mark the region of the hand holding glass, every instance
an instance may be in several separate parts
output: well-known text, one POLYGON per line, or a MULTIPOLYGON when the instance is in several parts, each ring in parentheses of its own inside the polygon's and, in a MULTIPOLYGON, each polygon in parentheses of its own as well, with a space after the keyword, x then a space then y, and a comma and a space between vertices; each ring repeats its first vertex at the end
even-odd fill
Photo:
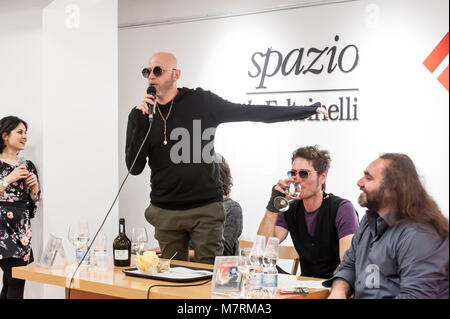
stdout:
POLYGON ((286 197, 280 196, 275 197, 273 203, 275 208, 280 211, 283 212, 288 210, 290 206, 289 202, 292 200, 298 200, 301 192, 301 185, 299 184, 295 185, 292 180, 292 172, 288 170, 287 176, 288 174, 288 179, 283 182, 288 183, 288 186, 283 189, 283 191, 286 195, 286 197))

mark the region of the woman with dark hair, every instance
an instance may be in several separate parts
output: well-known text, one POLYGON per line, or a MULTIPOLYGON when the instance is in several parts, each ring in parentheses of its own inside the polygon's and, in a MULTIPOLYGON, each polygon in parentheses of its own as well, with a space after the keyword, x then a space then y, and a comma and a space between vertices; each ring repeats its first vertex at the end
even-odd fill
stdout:
POLYGON ((3 272, 3 287, 0 295, 0 299, 23 299, 25 280, 12 278, 12 267, 27 265, 33 261, 33 256, 31 248, 31 233, 30 218, 33 218, 36 210, 36 204, 40 195, 40 191, 36 168, 31 161, 22 162, 17 155, 24 149, 27 141, 27 132, 28 126, 26 122, 15 116, 9 116, 0 119, 0 246, 0 267, 3 272))
POLYGON ((238 255, 239 236, 241 235, 243 227, 243 222, 242 209, 240 205, 229 197, 232 185, 232 178, 230 168, 224 157, 218 154, 220 160, 219 164, 220 176, 222 182, 223 196, 223 203, 226 215, 224 229, 224 256, 238 255))

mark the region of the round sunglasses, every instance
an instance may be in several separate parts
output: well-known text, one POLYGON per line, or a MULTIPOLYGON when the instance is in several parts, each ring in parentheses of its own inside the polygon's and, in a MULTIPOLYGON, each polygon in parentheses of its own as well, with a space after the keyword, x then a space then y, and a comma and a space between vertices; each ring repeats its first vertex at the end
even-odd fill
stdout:
POLYGON ((153 74, 157 77, 160 77, 164 71, 176 70, 176 68, 168 69, 164 69, 159 66, 155 66, 153 69, 149 67, 142 70, 142 76, 147 79, 148 79, 152 72, 153 70, 153 74))

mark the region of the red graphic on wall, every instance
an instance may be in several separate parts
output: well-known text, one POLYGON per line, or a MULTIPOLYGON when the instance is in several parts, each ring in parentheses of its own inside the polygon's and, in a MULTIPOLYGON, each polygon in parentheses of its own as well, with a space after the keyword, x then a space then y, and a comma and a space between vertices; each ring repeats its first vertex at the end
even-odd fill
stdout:
MULTIPOLYGON (((423 63, 430 72, 434 72, 435 70, 448 54, 449 52, 449 33, 447 33, 442 39, 439 43, 425 60, 423 63)), ((443 72, 439 75, 438 80, 449 92, 449 66, 447 66, 443 72)))

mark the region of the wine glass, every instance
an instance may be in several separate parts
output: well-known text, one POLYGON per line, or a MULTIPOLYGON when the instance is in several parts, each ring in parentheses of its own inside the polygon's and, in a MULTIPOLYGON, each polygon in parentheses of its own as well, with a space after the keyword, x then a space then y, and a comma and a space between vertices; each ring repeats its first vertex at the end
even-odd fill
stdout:
POLYGON ((239 271, 241 275, 242 280, 241 278, 240 297, 242 298, 246 298, 247 292, 246 294, 248 284, 248 280, 250 265, 250 260, 251 248, 242 248, 239 253, 239 257, 238 270, 239 271))
MULTIPOLYGON (((274 198, 274 202, 273 203, 275 208, 279 211, 284 212, 288 210, 290 206, 289 202, 300 195, 301 190, 301 186, 300 184, 296 185, 295 184, 291 182, 288 187, 287 187, 283 190, 286 192, 286 196, 278 196, 274 198), (289 197, 292 199, 287 199, 286 197, 289 197)), ((289 178, 292 177, 292 172, 288 170, 287 174, 289 178)))
POLYGON ((265 247, 265 236, 259 235, 258 235, 254 241, 251 249, 250 256, 250 262, 254 271, 257 268, 262 265, 262 260, 265 247))
MULTIPOLYGON (((87 252, 87 248, 90 237, 88 222, 85 220, 80 220, 77 225, 69 225, 68 234, 68 239, 71 244, 76 247, 75 248, 76 261, 81 261, 87 252)), ((86 256, 83 263, 85 264, 89 264, 89 256, 86 256)))
POLYGON ((264 267, 271 268, 275 267, 277 262, 278 257, 279 245, 279 239, 276 237, 269 237, 267 244, 264 251, 263 260, 264 267))
POLYGON ((69 225, 68 234, 68 239, 71 244, 76 247, 78 246, 78 230, 77 226, 71 225, 69 225))
POLYGON ((147 243, 148 239, 147 233, 145 228, 143 227, 135 227, 133 228, 132 229, 132 234, 131 238, 132 244, 132 253, 137 253, 141 254, 141 252, 144 248, 147 243))

